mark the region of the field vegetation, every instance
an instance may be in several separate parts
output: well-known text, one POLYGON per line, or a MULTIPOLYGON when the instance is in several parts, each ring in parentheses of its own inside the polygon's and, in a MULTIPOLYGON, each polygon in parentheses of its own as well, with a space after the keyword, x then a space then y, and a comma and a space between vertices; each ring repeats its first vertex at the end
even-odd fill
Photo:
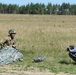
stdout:
POLYGON ((17 44, 17 48, 23 53, 24 57, 24 58, 23 62, 18 62, 7 65, 2 66, 2 70, 1 68, 0 71, 1 73, 6 72, 11 70, 15 71, 32 71, 39 70, 41 71, 47 69, 52 72, 55 73, 63 72, 72 74, 76 74, 76 64, 69 58, 68 53, 66 50, 66 48, 70 45, 76 45, 76 16, 67 16, 47 15, 11 15, 6 14, 4 15, 0 14, 0 40, 3 40, 8 34, 8 30, 14 28, 12 29, 16 29, 17 33, 16 38, 17 44), (46 59, 42 62, 38 63, 34 63, 32 59, 38 56, 41 56, 41 55, 46 57, 46 59))

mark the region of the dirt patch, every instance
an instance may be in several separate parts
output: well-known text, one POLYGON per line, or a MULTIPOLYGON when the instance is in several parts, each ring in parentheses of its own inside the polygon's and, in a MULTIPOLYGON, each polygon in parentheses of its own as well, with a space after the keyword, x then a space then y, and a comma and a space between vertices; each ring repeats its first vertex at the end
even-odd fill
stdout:
POLYGON ((35 72, 23 71, 9 71, 11 72, 1 73, 0 74, 1 75, 73 75, 71 74, 66 74, 62 72, 58 74, 53 73, 49 72, 35 72))
POLYGON ((26 71, 22 70, 16 69, 16 66, 15 69, 12 69, 10 65, 3 65, 5 66, 0 66, 0 75, 72 75, 74 74, 65 73, 61 72, 57 74, 51 72, 47 69, 43 70, 38 69, 40 68, 30 67, 27 71, 25 70, 26 71))
POLYGON ((72 75, 74 74, 70 74, 61 72, 57 74, 56 74, 48 71, 38 72, 33 71, 35 72, 29 71, 18 71, 14 70, 16 71, 10 70, 9 70, 6 72, 0 73, 0 75, 72 75))

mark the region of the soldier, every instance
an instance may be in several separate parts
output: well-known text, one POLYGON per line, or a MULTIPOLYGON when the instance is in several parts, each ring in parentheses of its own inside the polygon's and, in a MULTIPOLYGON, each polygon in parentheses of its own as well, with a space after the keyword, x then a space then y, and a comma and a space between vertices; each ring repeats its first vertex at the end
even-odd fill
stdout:
POLYGON ((72 45, 70 45, 68 49, 67 47, 67 51, 69 51, 69 54, 70 58, 76 62, 76 47, 72 45))
POLYGON ((16 44, 14 40, 16 33, 15 29, 10 29, 8 32, 9 35, 8 36, 4 42, 3 45, 3 47, 9 46, 13 46, 11 47, 16 48, 16 44))

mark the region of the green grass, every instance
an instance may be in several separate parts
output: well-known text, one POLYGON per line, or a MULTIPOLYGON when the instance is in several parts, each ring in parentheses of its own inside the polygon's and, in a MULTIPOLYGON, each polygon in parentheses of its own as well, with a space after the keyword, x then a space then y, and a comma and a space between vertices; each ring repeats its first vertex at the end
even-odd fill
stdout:
POLYGON ((16 42, 17 40, 17 47, 20 49, 24 56, 24 58, 23 62, 18 62, 10 64, 11 68, 14 70, 32 70, 37 67, 38 68, 41 70, 48 69, 53 72, 55 73, 62 72, 74 74, 76 74, 76 66, 74 62, 69 58, 68 53, 66 50, 67 47, 72 44, 75 45, 76 45, 76 16, 60 16, 38 15, 0 15, 1 16, 0 21, 0 32, 3 32, 0 35, 0 36, 5 37, 5 36, 7 32, 10 28, 15 28, 17 31, 16 42), (33 61, 33 57, 34 58, 38 56, 42 56, 41 55, 45 56, 47 58, 42 62, 38 63, 34 63, 33 61), (31 68, 32 67, 34 68, 31 68))

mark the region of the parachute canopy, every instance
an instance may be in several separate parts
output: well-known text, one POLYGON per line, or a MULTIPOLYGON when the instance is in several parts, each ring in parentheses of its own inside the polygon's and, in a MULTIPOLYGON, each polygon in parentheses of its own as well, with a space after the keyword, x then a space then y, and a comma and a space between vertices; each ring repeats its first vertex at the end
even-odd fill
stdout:
POLYGON ((18 61, 22 61, 23 60, 23 56, 18 49, 16 49, 12 47, 6 47, 1 49, 0 50, 0 65, 7 64, 18 61))

